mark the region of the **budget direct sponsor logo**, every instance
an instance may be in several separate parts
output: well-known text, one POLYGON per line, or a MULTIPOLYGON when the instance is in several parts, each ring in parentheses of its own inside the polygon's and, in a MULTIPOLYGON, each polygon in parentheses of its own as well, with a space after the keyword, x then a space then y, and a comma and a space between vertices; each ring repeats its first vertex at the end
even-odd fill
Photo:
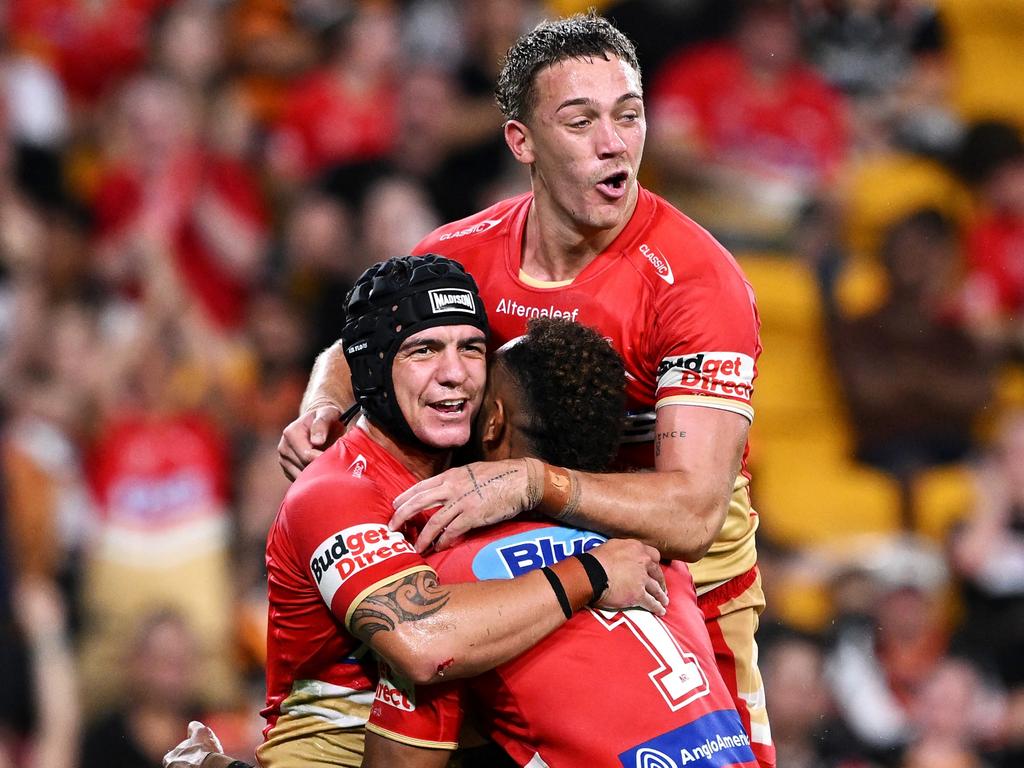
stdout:
POLYGON ((640 252, 654 268, 660 278, 670 285, 674 284, 674 276, 670 265, 657 248, 642 243, 639 248, 640 252))
POLYGON ((570 556, 588 551, 604 542, 605 538, 592 532, 554 526, 525 531, 502 538, 483 547, 474 557, 472 565, 474 575, 481 580, 514 578, 527 572, 546 566, 550 566, 570 556))
POLYGON ((626 768, 682 768, 687 765, 696 768, 725 768, 755 761, 749 739, 735 710, 719 710, 708 714, 688 724, 649 740, 618 755, 622 766, 626 768))
POLYGON ((452 312, 462 312, 470 314, 475 314, 475 307, 473 295, 468 289, 433 289, 428 292, 433 314, 452 312))
POLYGON ((706 394, 741 398, 747 401, 751 400, 754 365, 753 358, 740 353, 716 351, 696 353, 663 359, 658 368, 658 389, 673 387, 682 387, 706 394))
POLYGON ((440 241, 444 241, 484 232, 496 226, 501 223, 502 219, 486 219, 476 224, 454 232, 442 234, 439 238, 440 241))
POLYGON ((580 311, 579 308, 567 309, 558 309, 552 304, 545 307, 525 305, 511 299, 502 298, 498 303, 495 313, 530 319, 538 317, 548 317, 576 322, 580 311))
POLYGON ((401 533, 389 530, 385 525, 362 524, 347 528, 324 540, 316 549, 310 560, 310 571, 326 603, 330 605, 337 590, 351 577, 372 566, 399 555, 414 553, 414 549, 401 533))
POLYGON ((375 693, 375 701, 380 702, 407 712, 413 712, 416 708, 414 693, 411 689, 407 690, 402 686, 393 682, 388 677, 382 676, 385 674, 382 670, 382 675, 379 681, 375 693))

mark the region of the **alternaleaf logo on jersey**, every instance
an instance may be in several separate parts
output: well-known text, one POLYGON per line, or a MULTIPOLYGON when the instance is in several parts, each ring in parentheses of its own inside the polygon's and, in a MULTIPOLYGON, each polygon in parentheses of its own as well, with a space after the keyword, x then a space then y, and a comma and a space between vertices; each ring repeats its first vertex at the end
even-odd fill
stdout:
POLYGON ((389 530, 385 525, 361 524, 344 529, 324 540, 314 551, 309 563, 310 571, 326 604, 330 606, 338 589, 349 579, 366 569, 397 556, 416 553, 414 548, 401 533, 389 530))
POLYGON ((467 289, 433 289, 428 292, 433 314, 453 312, 475 313, 474 295, 467 289))

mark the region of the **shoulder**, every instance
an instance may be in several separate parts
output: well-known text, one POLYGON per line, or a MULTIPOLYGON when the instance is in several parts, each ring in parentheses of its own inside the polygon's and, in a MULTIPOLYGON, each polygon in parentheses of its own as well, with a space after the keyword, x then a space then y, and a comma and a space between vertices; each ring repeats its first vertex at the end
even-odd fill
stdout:
POLYGON ((441 226, 422 239, 413 249, 413 254, 437 253, 458 260, 460 255, 469 253, 483 246, 502 240, 511 230, 513 220, 517 211, 533 197, 530 193, 504 200, 475 214, 441 226))
POLYGON ((653 211, 650 222, 641 236, 637 247, 629 249, 626 255, 657 296, 673 297, 697 288, 713 288, 736 292, 745 297, 750 293, 749 285, 735 259, 709 232, 662 198, 644 190, 653 211))
POLYGON ((281 509, 282 522, 290 527, 311 522, 321 524, 327 519, 333 518, 340 521, 354 510, 362 517, 366 515, 366 510, 385 504, 385 497, 378 485, 365 471, 367 462, 361 455, 353 456, 342 450, 333 449, 327 451, 311 463, 300 475, 287 491, 281 509))

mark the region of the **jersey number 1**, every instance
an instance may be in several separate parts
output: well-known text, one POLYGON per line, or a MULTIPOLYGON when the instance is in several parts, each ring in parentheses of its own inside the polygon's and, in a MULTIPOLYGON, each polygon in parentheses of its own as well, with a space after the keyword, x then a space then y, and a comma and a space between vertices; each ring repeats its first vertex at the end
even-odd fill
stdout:
POLYGON ((665 623, 658 617, 644 610, 635 610, 616 612, 590 609, 592 613, 609 632, 624 624, 644 646, 658 665, 649 675, 651 681, 659 691, 672 711, 676 711, 709 692, 709 685, 696 657, 681 648, 665 623))

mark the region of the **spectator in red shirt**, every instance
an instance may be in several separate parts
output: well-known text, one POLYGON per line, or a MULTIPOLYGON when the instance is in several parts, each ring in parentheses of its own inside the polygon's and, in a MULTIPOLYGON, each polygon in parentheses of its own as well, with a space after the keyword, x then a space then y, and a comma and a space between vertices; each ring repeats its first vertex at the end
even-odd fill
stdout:
POLYGON ((960 172, 974 190, 979 204, 978 213, 967 228, 967 271, 964 290, 963 310, 967 326, 982 339, 1015 354, 1024 353, 1024 142, 1017 127, 1000 121, 984 121, 974 125, 966 134, 960 155, 960 172))
POLYGON ((282 117, 271 138, 269 162, 275 173, 286 181, 307 178, 330 167, 383 158, 392 151, 396 129, 397 86, 394 76, 398 47, 398 27, 395 13, 386 3, 356 5, 334 34, 334 48, 326 64, 298 83, 285 104, 282 117))
POLYGON ((268 223, 265 205, 258 182, 240 159, 228 157, 200 145, 197 110, 179 86, 168 80, 145 76, 129 85, 121 96, 121 112, 110 148, 113 162, 99 181, 94 207, 101 264, 108 278, 122 289, 135 290, 144 266, 138 254, 157 246, 170 262, 188 300, 212 328, 234 330, 242 323, 250 290, 263 271, 268 223))
POLYGON ((785 237, 801 208, 820 194, 835 176, 846 156, 847 140, 843 101, 800 57, 798 33, 788 3, 771 0, 748 0, 744 4, 732 38, 677 52, 654 75, 651 96, 652 149, 665 184, 687 199, 679 204, 704 223, 729 245, 762 245, 785 237))
POLYGON ((135 72, 144 61, 150 21, 166 0, 96 0, 86 3, 79 0, 11 0, 8 11, 10 34, 16 48, 36 55, 53 66, 65 84, 71 97, 75 102, 91 107, 116 83, 135 72))

